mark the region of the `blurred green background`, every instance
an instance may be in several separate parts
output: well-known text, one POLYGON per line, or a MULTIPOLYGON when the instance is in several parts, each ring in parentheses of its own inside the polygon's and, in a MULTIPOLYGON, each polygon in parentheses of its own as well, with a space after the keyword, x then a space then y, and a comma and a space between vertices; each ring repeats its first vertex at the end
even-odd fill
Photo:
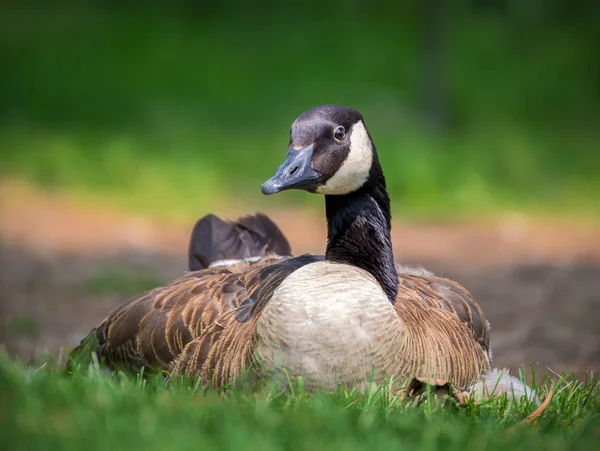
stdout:
POLYGON ((591 1, 520 0, 425 0, 412 2, 308 1, 283 4, 277 1, 242 2, 80 0, 75 2, 3 1, 0 17, 0 148, 2 176, 29 180, 46 187, 67 188, 83 198, 146 214, 189 219, 226 205, 245 211, 292 205, 321 208, 321 198, 291 192, 267 199, 260 194, 260 183, 270 176, 285 156, 290 124, 298 114, 316 105, 335 102, 361 110, 381 155, 396 213, 410 217, 481 217, 516 210, 538 215, 598 217, 600 206, 600 72, 600 3, 591 1))

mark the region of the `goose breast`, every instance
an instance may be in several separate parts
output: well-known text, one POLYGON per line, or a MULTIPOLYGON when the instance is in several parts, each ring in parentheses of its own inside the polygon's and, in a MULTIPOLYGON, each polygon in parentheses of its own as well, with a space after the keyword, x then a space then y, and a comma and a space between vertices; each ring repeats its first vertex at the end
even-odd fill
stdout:
POLYGON ((276 370, 284 367, 290 375, 302 375, 307 388, 322 388, 333 389, 339 384, 352 387, 361 387, 368 383, 374 367, 376 381, 380 380, 394 368, 395 357, 402 353, 402 321, 378 283, 369 273, 357 267, 326 261, 320 261, 304 266, 287 277, 275 291, 269 303, 265 308, 257 324, 257 342, 256 351, 265 370, 278 378, 276 370))

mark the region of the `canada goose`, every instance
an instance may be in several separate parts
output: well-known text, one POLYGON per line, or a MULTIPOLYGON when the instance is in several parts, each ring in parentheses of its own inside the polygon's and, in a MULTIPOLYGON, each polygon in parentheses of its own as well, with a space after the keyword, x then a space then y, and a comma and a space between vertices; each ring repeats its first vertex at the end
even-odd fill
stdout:
POLYGON ((264 214, 259 213, 241 218, 236 221, 224 221, 212 214, 207 215, 196 222, 191 235, 188 256, 188 266, 191 272, 221 264, 226 264, 243 259, 257 259, 261 256, 271 253, 283 256, 291 256, 291 250, 287 240, 274 222, 264 214))
MULTIPOLYGON (((202 218, 196 223, 191 236, 189 248, 189 269, 193 271, 201 268, 255 261, 271 252, 281 255, 291 255, 289 244, 276 224, 263 214, 259 213, 253 216, 247 216, 235 221, 224 221, 211 214, 202 218), (274 249, 283 249, 280 253, 274 249)), ((518 379, 510 375, 508 370, 495 369, 483 375, 481 379, 460 393, 453 386, 453 393, 460 400, 460 394, 481 399, 506 393, 511 398, 519 400, 523 396, 539 404, 539 399, 534 391, 518 379)), ((407 387, 406 393, 417 395, 424 390, 423 383, 440 385, 440 393, 445 393, 450 381, 443 381, 414 378, 407 387)), ((414 274, 431 275, 426 270, 396 265, 399 274, 405 275, 410 272, 414 274)))
POLYGON ((489 327, 479 306, 463 287, 450 280, 434 276, 427 271, 395 266, 390 238, 391 214, 386 184, 375 147, 359 112, 345 107, 328 105, 314 108, 300 115, 292 125, 287 158, 272 177, 261 186, 263 194, 272 194, 289 189, 299 189, 324 195, 328 230, 325 257, 305 255, 294 258, 269 254, 257 260, 217 266, 189 273, 167 285, 136 296, 112 311, 91 333, 73 353, 94 350, 109 367, 137 371, 142 367, 202 378, 203 383, 221 386, 234 381, 245 372, 262 377, 277 377, 281 368, 291 377, 302 377, 308 389, 333 389, 339 384, 350 387, 362 387, 371 380, 377 383, 389 376, 400 382, 410 377, 451 381, 456 387, 466 387, 490 370, 489 327))

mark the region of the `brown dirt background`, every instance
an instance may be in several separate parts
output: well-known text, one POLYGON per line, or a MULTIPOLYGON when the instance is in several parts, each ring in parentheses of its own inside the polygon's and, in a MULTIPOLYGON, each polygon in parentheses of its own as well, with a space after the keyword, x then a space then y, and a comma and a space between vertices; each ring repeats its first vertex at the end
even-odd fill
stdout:
MULTIPOLYGON (((71 348, 115 306, 140 290, 141 282, 126 284, 128 278, 144 279, 144 284, 164 283, 182 274, 186 270, 188 236, 193 225, 148 219, 76 202, 64 195, 45 191, 14 180, 0 181, 0 342, 10 353, 28 361, 71 348), (121 282, 107 288, 95 281, 114 273, 121 282)), ((481 305, 492 326, 492 346, 495 366, 508 367, 514 372, 522 365, 532 363, 543 373, 548 367, 557 372, 573 371, 582 377, 586 370, 600 371, 600 226, 592 224, 577 224, 572 222, 531 220, 517 214, 500 221, 457 223, 415 223, 394 220, 393 237, 396 260, 403 263, 419 264, 436 273, 456 280, 468 288, 481 305)), ((324 215, 305 211, 267 211, 289 239, 294 253, 311 252, 322 253, 325 245, 324 215)), ((249 212, 214 212, 229 218, 249 212)))

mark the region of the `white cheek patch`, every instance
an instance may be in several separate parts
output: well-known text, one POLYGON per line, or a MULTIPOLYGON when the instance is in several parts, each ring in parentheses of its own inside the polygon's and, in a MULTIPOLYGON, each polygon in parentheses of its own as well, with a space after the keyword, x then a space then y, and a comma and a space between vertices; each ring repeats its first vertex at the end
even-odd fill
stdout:
POLYGON ((371 143, 366 128, 361 120, 352 127, 350 138, 350 150, 345 160, 341 166, 329 180, 322 186, 317 189, 317 193, 331 195, 341 195, 350 193, 359 189, 367 181, 372 164, 373 154, 371 143))

